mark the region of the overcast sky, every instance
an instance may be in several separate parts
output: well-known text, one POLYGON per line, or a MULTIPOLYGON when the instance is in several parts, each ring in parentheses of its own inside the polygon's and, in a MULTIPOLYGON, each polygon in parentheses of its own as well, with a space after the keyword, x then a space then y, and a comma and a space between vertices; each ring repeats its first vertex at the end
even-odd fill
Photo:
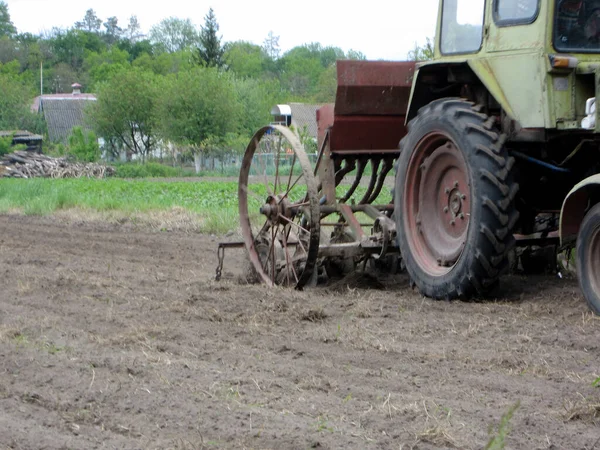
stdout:
POLYGON ((172 0, 164 1, 142 0, 5 0, 8 5, 12 21, 20 32, 38 33, 55 27, 68 28, 84 17, 86 10, 92 8, 103 21, 112 16, 117 16, 120 26, 125 27, 131 15, 137 15, 143 31, 147 32, 151 26, 168 17, 190 18, 194 24, 201 25, 209 8, 213 7, 219 24, 223 42, 241 40, 262 44, 270 29, 280 37, 280 46, 283 52, 295 46, 317 41, 324 46, 337 46, 346 51, 350 49, 361 51, 370 59, 403 60, 416 43, 423 44, 427 37, 434 37, 438 0, 375 0, 371 1, 311 0, 286 1, 246 0, 172 0))

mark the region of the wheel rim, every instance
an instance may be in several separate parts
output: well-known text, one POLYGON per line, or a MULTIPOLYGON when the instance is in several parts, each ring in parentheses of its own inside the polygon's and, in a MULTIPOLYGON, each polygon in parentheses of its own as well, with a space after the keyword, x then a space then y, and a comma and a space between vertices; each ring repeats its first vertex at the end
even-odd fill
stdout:
POLYGON ((242 161, 238 189, 239 208, 241 229, 249 259, 259 279, 266 284, 271 286, 277 284, 295 286, 299 289, 310 280, 315 266, 319 243, 319 206, 316 183, 308 157, 295 135, 287 128, 279 126, 269 126, 261 129, 255 134, 247 148, 242 161), (273 159, 273 173, 267 173, 267 165, 264 159, 268 157, 273 159))
POLYGON ((467 164, 464 157, 453 141, 442 132, 432 132, 421 139, 414 151, 409 162, 404 193, 404 209, 403 214, 408 242, 411 252, 419 267, 431 276, 439 276, 449 272, 455 266, 463 251, 469 227, 471 208, 471 194, 467 164))
POLYGON ((600 292, 600 225, 594 230, 590 240, 589 248, 586 252, 586 259, 584 267, 587 277, 590 281, 593 292, 600 292))

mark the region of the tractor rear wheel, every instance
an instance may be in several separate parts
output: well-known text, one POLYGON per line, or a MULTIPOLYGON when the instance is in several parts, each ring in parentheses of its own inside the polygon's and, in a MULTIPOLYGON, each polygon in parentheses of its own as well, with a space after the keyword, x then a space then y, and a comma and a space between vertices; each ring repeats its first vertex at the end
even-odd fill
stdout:
POLYGON ((600 315, 600 204, 596 204, 586 215, 583 221, 578 235, 576 247, 577 271, 580 286, 583 292, 589 306, 596 314, 600 315))
POLYGON ((485 294, 497 281, 507 265, 508 254, 514 245, 512 230, 519 218, 513 202, 519 187, 513 178, 514 158, 510 157, 504 147, 505 137, 496 130, 493 119, 481 112, 482 108, 462 99, 441 99, 426 105, 409 124, 409 133, 401 140, 395 188, 395 206, 398 244, 409 275, 422 294, 435 299, 465 298, 485 294))

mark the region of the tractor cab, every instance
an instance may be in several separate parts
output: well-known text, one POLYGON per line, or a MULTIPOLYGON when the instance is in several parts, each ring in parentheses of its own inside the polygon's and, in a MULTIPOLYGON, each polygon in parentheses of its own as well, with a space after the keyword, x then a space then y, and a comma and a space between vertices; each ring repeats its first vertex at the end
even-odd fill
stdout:
POLYGON ((600 125, 595 113, 596 85, 596 69, 600 64, 600 0, 552 0, 548 1, 528 0, 440 0, 434 61, 423 64, 415 82, 414 99, 409 112, 409 119, 414 117, 418 108, 438 97, 446 96, 449 91, 455 95, 471 98, 504 116, 503 128, 512 140, 538 141, 544 139, 545 130, 591 130, 600 133, 600 125), (433 80, 437 89, 445 89, 445 93, 433 94, 429 88, 433 80))

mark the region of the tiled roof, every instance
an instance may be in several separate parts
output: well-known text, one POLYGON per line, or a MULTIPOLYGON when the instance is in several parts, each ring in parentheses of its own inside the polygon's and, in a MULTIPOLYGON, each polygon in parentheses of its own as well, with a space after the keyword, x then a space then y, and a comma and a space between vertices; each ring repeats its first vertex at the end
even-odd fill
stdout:
POLYGON ((88 94, 82 94, 82 96, 72 96, 68 97, 69 94, 63 94, 63 97, 53 96, 43 96, 40 103, 40 108, 43 113, 47 125, 49 140, 55 142, 66 142, 74 126, 79 126, 83 128, 87 128, 84 118, 84 111, 89 102, 95 100, 95 96, 88 94))
POLYGON ((39 112, 41 100, 55 99, 64 100, 81 100, 79 99, 88 100, 96 100, 95 94, 83 94, 61 93, 56 94, 45 94, 42 96, 37 96, 34 101, 31 107, 31 112, 39 112))
POLYGON ((297 103, 290 103, 289 105, 291 109, 292 125, 300 131, 305 127, 310 136, 316 139, 318 134, 317 122, 316 117, 316 111, 323 105, 317 105, 297 103))

